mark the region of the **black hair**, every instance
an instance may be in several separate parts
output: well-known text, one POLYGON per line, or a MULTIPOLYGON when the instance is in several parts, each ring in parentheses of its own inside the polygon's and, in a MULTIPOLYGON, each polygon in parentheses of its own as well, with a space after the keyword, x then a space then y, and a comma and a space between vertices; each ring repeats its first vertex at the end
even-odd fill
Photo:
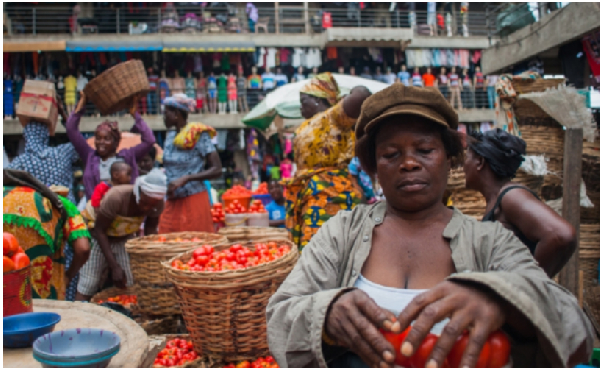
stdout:
MULTIPOLYGON (((377 123, 377 125, 367 133, 357 140, 355 148, 355 154, 360 161, 361 165, 365 172, 372 176, 376 174, 377 169, 376 146, 376 139, 379 132, 384 125, 389 124, 398 124, 398 116, 392 116, 377 123)), ((451 158, 451 164, 452 168, 456 168, 462 164, 464 160, 464 152, 462 136, 458 131, 444 126, 417 115, 414 115, 409 118, 415 124, 428 124, 440 133, 443 144, 448 158, 451 158)))
POLYGON ((156 153, 157 153, 156 149, 154 145, 153 144, 147 154, 148 155, 152 158, 153 161, 155 161, 156 157, 156 153))
POLYGON ((123 161, 114 161, 110 168, 110 172, 111 176, 115 174, 117 172, 121 170, 131 169, 131 167, 127 162, 123 161))
POLYGON ((497 178, 501 179, 511 179, 515 177, 518 169, 524 160, 527 145, 524 140, 509 133, 501 129, 494 129, 483 133, 477 132, 473 132, 469 138, 468 148, 479 156, 484 158, 497 178))

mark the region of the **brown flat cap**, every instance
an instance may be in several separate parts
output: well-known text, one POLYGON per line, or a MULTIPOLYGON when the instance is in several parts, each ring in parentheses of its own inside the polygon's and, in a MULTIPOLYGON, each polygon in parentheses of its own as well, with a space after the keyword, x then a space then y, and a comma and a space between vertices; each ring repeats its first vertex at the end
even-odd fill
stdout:
POLYGON ((386 118, 395 115, 418 115, 452 129, 457 129, 458 125, 458 115, 441 93, 435 88, 405 86, 401 83, 394 83, 393 85, 371 96, 365 100, 362 106, 361 114, 357 122, 356 129, 356 138, 359 139, 376 125, 377 123, 386 118))

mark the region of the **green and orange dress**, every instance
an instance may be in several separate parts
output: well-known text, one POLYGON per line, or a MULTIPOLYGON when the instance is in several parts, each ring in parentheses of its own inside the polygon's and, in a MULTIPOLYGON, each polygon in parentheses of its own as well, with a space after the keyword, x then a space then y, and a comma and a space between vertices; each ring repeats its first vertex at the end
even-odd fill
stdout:
POLYGON ((66 291, 65 278, 65 269, 64 242, 70 243, 79 238, 85 237, 89 239, 90 235, 81 215, 74 204, 62 196, 58 196, 62 202, 66 212, 66 218, 62 217, 58 209, 54 208, 50 201, 32 188, 21 186, 11 187, 3 186, 3 231, 13 234, 18 240, 20 245, 31 260, 32 268, 31 272, 32 294, 33 298, 64 300, 66 291))

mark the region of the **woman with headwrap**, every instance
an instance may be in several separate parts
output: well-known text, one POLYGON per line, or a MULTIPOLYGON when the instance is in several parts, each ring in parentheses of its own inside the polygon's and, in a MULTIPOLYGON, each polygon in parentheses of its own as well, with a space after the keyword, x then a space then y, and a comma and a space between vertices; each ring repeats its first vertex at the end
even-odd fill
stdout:
POLYGON ((164 100, 165 109, 164 121, 168 131, 166 137, 163 155, 163 164, 167 178, 168 185, 167 200, 163 214, 160 220, 159 233, 168 233, 184 231, 195 231, 214 232, 210 207, 209 194, 204 182, 221 176, 222 165, 218 154, 211 140, 217 134, 214 129, 201 123, 187 123, 188 114, 195 104, 195 100, 190 98, 183 94, 177 94, 164 100))
POLYGON ((286 226, 291 233, 293 241, 302 249, 319 229, 324 222, 341 210, 350 210, 362 200, 361 189, 348 170, 348 165, 354 156, 355 137, 353 127, 360 114, 362 102, 371 94, 365 87, 356 87, 341 101, 339 97, 339 88, 331 73, 324 73, 316 76, 300 90, 300 96, 302 116, 306 119, 296 131, 294 142, 295 152, 295 161, 298 170, 294 178, 287 182, 286 209, 286 226))
POLYGON ((487 212, 482 221, 498 221, 511 231, 527 246, 545 272, 551 277, 558 273, 570 258, 576 248, 576 235, 573 227, 552 209, 546 205, 532 192, 527 188, 511 181, 515 176, 523 160, 526 149, 525 141, 500 129, 496 129, 483 133, 474 133, 468 146, 464 168, 467 188, 481 192, 487 200, 487 212))
POLYGON ((138 176, 138 168, 137 161, 142 159, 151 149, 155 142, 154 134, 136 110, 138 103, 137 98, 134 99, 130 112, 136 122, 134 126, 141 136, 141 143, 133 147, 117 151, 121 138, 117 122, 106 121, 97 126, 95 133, 94 150, 87 142, 79 130, 79 123, 84 111, 86 100, 85 94, 81 92, 81 99, 76 109, 69 118, 66 124, 67 135, 84 164, 83 184, 85 188, 86 197, 90 199, 96 185, 103 181, 110 181, 110 166, 117 161, 124 161, 132 167, 131 180, 132 185, 138 176))
POLYGON ((81 274, 77 288, 77 301, 89 300, 97 292, 100 285, 102 273, 107 267, 110 271, 113 283, 120 288, 125 288, 131 286, 133 281, 128 255, 125 248, 125 243, 137 233, 143 222, 145 235, 156 234, 160 215, 164 207, 164 198, 167 191, 167 183, 166 176, 158 169, 154 169, 146 175, 137 178, 134 185, 121 185, 113 187, 104 197, 95 212, 96 217, 94 227, 91 231, 93 235, 92 241, 93 247, 88 261, 81 270, 81 274))

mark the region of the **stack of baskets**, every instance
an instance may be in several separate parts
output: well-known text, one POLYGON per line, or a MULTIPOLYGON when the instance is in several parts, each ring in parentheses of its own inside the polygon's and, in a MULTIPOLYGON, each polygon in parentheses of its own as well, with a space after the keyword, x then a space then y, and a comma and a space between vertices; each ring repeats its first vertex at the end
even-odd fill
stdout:
POLYGON ((225 236, 231 242, 251 242, 249 241, 264 242, 274 240, 290 240, 289 233, 286 229, 279 228, 251 227, 226 227, 219 230, 219 234, 225 236))
MULTIPOLYGON (((170 264, 175 260, 180 260, 185 263, 191 259, 193 252, 189 251, 168 261, 162 263, 168 278, 176 287, 186 326, 191 336, 197 353, 205 357, 223 361, 233 362, 243 360, 248 360, 267 355, 269 350, 266 335, 266 307, 269 299, 275 292, 295 265, 299 254, 297 248, 293 243, 283 240, 276 240, 277 246, 286 245, 290 246, 290 251, 281 257, 273 261, 245 269, 216 272, 196 272, 173 269, 170 264)), ((216 251, 228 248, 228 244, 214 246, 216 251)), ((245 244, 249 249, 254 250, 255 242, 245 244)))
POLYGON ((97 107, 101 114, 106 115, 114 113, 131 107, 135 96, 142 96, 146 94, 150 91, 150 87, 145 69, 141 60, 131 60, 119 64, 102 73, 87 84, 84 90, 86 97, 97 107))
POLYGON ((183 232, 163 235, 154 235, 133 239, 126 243, 126 248, 130 258, 130 262, 134 280, 134 287, 137 297, 139 313, 160 318, 181 314, 181 310, 178 302, 173 284, 167 279, 161 263, 177 255, 197 248, 205 244, 213 245, 227 242, 227 238, 221 235, 201 232, 183 232))

